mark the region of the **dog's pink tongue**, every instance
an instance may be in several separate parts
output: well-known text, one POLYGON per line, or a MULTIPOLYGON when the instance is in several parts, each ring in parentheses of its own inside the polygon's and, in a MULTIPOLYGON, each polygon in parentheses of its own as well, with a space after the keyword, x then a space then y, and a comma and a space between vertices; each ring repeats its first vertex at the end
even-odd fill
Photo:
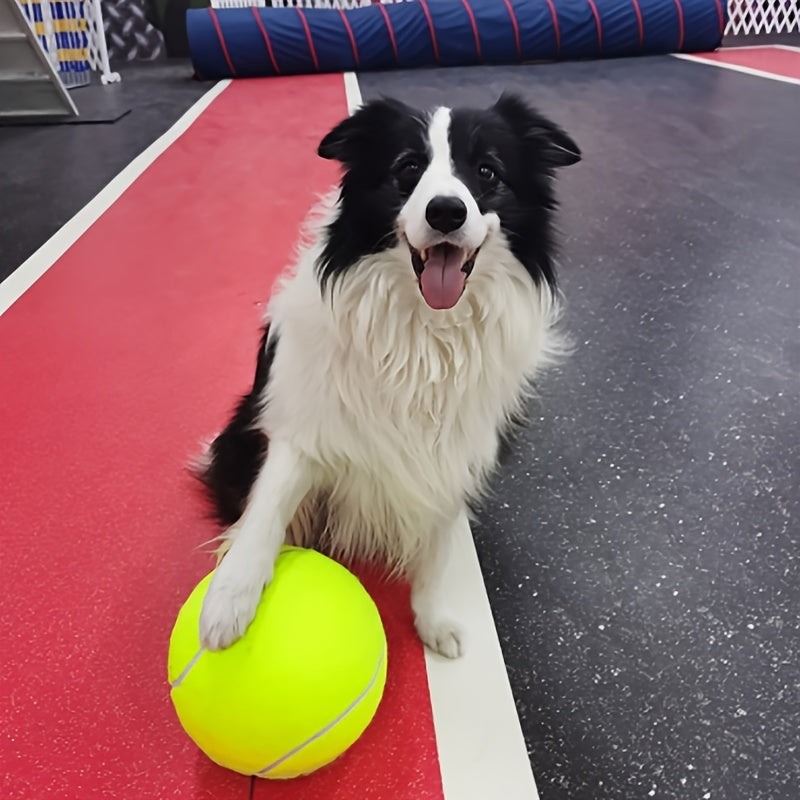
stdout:
POLYGON ((429 255, 420 278, 420 284, 423 297, 431 308, 439 310, 452 308, 456 304, 463 293, 466 277, 462 270, 461 252, 459 248, 446 245, 436 245, 430 249, 429 255))

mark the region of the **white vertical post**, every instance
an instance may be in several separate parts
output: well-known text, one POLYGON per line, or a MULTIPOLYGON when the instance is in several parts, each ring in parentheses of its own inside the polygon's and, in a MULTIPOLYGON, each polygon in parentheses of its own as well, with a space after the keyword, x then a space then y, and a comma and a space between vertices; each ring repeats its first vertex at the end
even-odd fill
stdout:
POLYGON ((118 72, 112 72, 109 61, 107 46, 105 36, 100 0, 87 0, 91 7, 90 20, 90 50, 95 49, 94 53, 99 69, 102 84, 119 82, 121 78, 118 72))

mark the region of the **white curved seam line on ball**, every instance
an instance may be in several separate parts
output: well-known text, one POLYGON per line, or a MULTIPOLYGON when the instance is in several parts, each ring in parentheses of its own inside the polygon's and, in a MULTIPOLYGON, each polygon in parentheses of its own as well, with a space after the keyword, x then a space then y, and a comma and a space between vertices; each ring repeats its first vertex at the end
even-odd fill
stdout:
POLYGON ((350 705, 328 724, 306 740, 269 765, 254 774, 264 776, 272 770, 276 768, 307 746, 327 733, 357 707, 372 689, 377 681, 386 657, 386 649, 384 648, 372 677, 363 691, 352 701, 350 705))
POLYGON ((201 648, 195 655, 171 685, 172 690, 176 688, 180 685, 205 651, 205 648, 201 648))

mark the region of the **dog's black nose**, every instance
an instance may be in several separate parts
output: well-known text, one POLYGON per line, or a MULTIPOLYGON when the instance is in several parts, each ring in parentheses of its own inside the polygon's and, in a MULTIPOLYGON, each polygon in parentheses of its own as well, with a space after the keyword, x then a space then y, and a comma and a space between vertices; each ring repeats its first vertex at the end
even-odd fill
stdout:
POLYGON ((447 234, 461 227, 467 219, 467 208, 463 201, 457 197, 449 196, 437 196, 430 201, 426 209, 426 220, 431 227, 439 232, 447 234))

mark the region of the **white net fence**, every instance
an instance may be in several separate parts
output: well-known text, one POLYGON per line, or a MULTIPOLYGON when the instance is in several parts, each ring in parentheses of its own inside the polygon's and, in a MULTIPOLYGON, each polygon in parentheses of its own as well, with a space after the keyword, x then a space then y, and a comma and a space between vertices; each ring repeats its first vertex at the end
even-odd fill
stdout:
POLYGON ((89 62, 92 69, 99 73, 103 84, 119 82, 120 78, 119 73, 112 71, 109 63, 109 59, 100 0, 92 0, 87 3, 88 11, 87 16, 89 27, 89 62))
POLYGON ((760 34, 800 32, 800 0, 728 0, 729 20, 726 30, 726 34, 760 34))

